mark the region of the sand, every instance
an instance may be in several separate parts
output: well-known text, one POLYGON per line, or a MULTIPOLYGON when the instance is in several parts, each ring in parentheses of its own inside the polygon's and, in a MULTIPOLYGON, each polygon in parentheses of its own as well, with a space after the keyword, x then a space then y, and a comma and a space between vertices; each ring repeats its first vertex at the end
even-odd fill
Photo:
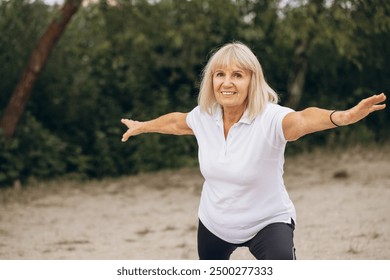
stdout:
MULTIPOLYGON (((37 259, 41 260, 64 259, 113 259, 145 260, 176 259, 197 259, 196 240, 198 203, 203 180, 198 169, 180 169, 100 181, 90 181, 82 183, 74 181, 35 182, 21 188, 0 190, 0 259, 37 259)), ((346 151, 340 150, 317 151, 287 158, 285 168, 285 182, 291 198, 296 206, 298 219, 295 234, 295 242, 298 259, 316 260, 343 259, 349 260, 390 259, 390 166, 389 149, 355 147, 346 151)), ((232 259, 254 259, 246 248, 240 248, 232 254, 232 259)))

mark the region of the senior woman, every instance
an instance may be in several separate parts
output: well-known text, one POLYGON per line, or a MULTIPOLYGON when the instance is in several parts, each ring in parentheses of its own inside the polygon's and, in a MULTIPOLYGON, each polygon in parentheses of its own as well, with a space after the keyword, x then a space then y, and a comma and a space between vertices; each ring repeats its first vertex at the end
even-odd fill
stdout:
POLYGON ((375 111, 384 109, 386 96, 382 93, 363 100, 353 108, 345 111, 334 111, 311 107, 298 112, 278 104, 278 96, 266 82, 259 61, 251 50, 244 44, 238 42, 225 45, 215 52, 204 69, 197 106, 189 113, 170 113, 153 120, 142 122, 125 119, 121 122, 129 128, 123 135, 122 141, 127 141, 130 136, 152 132, 179 135, 195 135, 199 148, 198 152, 200 169, 205 180, 203 186, 199 207, 198 252, 200 259, 229 259, 231 254, 237 247, 246 246, 256 259, 295 259, 295 251, 293 239, 296 217, 295 208, 286 190, 283 179, 284 151, 287 142, 296 140, 307 134, 337 127, 353 124, 375 111))

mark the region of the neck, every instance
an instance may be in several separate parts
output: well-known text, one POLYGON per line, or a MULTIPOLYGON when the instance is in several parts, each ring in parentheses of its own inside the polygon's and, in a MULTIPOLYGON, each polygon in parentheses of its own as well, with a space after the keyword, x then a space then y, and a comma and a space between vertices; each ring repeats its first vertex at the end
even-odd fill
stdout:
POLYGON ((223 109, 223 117, 224 123, 228 124, 232 124, 231 125, 238 122, 241 118, 244 113, 246 107, 242 106, 238 108, 236 106, 235 108, 225 107, 223 109))

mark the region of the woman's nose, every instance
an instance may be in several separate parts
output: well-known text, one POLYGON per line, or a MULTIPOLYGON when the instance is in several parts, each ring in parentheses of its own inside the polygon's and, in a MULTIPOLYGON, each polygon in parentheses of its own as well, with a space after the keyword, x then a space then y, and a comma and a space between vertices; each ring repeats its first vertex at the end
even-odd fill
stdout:
POLYGON ((223 85, 227 87, 229 87, 233 85, 233 83, 230 78, 231 77, 226 77, 223 82, 223 85))

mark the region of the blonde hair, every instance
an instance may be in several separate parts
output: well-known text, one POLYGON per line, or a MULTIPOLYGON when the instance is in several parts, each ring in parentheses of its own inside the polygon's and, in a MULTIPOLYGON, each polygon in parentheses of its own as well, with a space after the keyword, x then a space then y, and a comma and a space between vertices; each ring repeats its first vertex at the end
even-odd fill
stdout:
POLYGON ((278 96, 274 90, 266 83, 261 66, 259 61, 252 51, 245 45, 239 42, 234 42, 224 45, 213 53, 202 73, 202 78, 198 100, 198 102, 200 109, 210 114, 212 114, 214 107, 218 104, 213 91, 213 75, 216 69, 228 67, 234 65, 239 68, 251 71, 251 80, 249 88, 247 106, 249 119, 252 120, 262 112, 267 102, 277 103, 279 100, 278 96))

